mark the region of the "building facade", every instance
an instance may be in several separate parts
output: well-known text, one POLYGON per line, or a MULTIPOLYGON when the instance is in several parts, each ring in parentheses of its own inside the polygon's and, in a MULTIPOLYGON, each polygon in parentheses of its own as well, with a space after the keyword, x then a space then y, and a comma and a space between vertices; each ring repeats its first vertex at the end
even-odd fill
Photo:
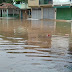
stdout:
POLYGON ((15 4, 13 5, 19 8, 20 8, 20 18, 26 19, 30 17, 31 17, 31 8, 27 6, 29 5, 27 4, 23 3, 25 4, 15 4))
POLYGON ((56 19, 63 20, 72 20, 72 0, 53 0, 54 9, 55 7, 56 9, 56 19))
POLYGON ((19 17, 19 8, 9 3, 4 3, 0 4, 0 17, 19 17))
POLYGON ((72 0, 53 0, 53 5, 71 5, 72 1, 72 0))
POLYGON ((32 18, 35 19, 55 19, 55 8, 53 8, 53 0, 28 0, 28 4, 32 9, 32 18))
POLYGON ((21 2, 21 0, 13 0, 13 5, 19 8, 20 8, 20 18, 22 19, 26 19, 30 17, 31 17, 31 9, 32 8, 28 7, 28 3, 21 2))
POLYGON ((53 19, 66 20, 72 20, 72 0, 28 0, 28 4, 32 9, 31 8, 32 12, 32 18, 35 19, 53 19))

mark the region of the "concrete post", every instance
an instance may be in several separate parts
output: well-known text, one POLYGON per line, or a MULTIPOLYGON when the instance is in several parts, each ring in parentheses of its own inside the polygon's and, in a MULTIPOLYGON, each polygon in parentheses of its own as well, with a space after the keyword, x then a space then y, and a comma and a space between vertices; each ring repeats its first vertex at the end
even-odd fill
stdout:
POLYGON ((3 10, 2 8, 2 10, 2 18, 4 13, 3 10))
POLYGON ((30 9, 29 11, 29 17, 30 15, 30 9))
POLYGON ((41 19, 43 19, 43 6, 41 9, 41 19))
POLYGON ((21 9, 19 12, 19 16, 21 19, 21 9))
POLYGON ((13 10, 13 18, 14 16, 14 8, 13 10))
POLYGON ((7 18, 8 16, 8 8, 7 10, 7 18))

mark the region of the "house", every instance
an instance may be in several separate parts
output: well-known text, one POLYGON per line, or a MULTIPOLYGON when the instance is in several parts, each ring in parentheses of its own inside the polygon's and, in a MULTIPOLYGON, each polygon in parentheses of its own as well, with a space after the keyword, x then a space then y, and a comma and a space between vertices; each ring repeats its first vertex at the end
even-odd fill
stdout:
POLYGON ((9 3, 4 3, 0 4, 0 17, 19 17, 19 8, 9 3))
POLYGON ((28 6, 31 7, 32 12, 31 15, 32 13, 32 18, 35 19, 55 19, 56 14, 55 16, 56 13, 55 12, 55 8, 53 8, 53 0, 28 0, 28 6))
POLYGON ((53 0, 54 9, 55 7, 56 9, 56 19, 63 20, 72 20, 72 0, 53 0))
POLYGON ((31 8, 27 6, 29 5, 26 3, 24 3, 19 0, 18 1, 14 2, 16 1, 12 1, 15 3, 13 5, 19 8, 20 8, 20 14, 21 18, 26 19, 30 17, 31 15, 31 8))

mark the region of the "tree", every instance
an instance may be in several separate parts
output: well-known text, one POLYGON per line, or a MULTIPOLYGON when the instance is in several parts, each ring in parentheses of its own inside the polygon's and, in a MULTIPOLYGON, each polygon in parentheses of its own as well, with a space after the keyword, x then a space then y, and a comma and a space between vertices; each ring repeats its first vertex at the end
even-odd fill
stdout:
POLYGON ((13 0, 5 0, 6 3, 13 3, 13 0))
POLYGON ((0 3, 2 3, 2 0, 0 0, 0 3))
POLYGON ((13 0, 0 0, 0 3, 5 3, 3 2, 8 3, 13 3, 13 0))
POLYGON ((28 0, 15 0, 17 4, 18 3, 23 2, 24 3, 28 3, 28 0))
POLYGON ((28 3, 28 0, 21 0, 25 3, 28 3))

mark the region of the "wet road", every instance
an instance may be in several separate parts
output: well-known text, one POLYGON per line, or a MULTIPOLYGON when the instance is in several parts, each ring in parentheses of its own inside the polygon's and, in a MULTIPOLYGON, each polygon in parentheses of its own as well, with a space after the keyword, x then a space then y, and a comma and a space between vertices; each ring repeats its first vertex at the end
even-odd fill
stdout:
POLYGON ((72 23, 64 22, 59 22, 43 20, 38 21, 22 20, 0 20, 0 72, 72 72, 72 23))

